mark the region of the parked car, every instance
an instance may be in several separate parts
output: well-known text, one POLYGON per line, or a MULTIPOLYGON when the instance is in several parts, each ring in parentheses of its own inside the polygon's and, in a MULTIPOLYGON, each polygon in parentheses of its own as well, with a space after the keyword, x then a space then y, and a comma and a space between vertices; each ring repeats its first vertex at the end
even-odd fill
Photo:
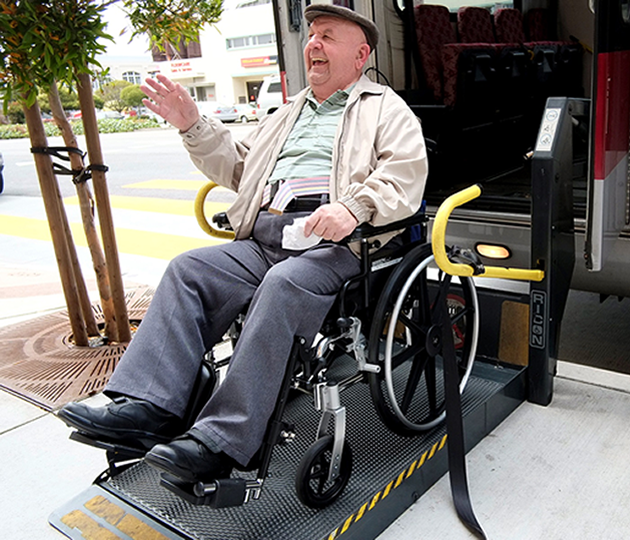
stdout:
POLYGON ((154 119, 155 120, 162 123, 166 123, 166 122, 163 118, 144 106, 137 108, 137 112, 139 117, 142 118, 154 119))
MULTIPOLYGON (((123 119, 124 115, 119 112, 110 110, 106 111, 98 109, 96 109, 96 116, 97 120, 106 119, 123 119)), ((69 119, 82 119, 82 111, 78 110, 79 111, 71 111, 67 114, 69 119)))
POLYGON ((258 110, 254 104, 238 104, 234 106, 238 112, 240 122, 245 123, 252 121, 258 120, 258 110))
POLYGON ((97 110, 96 115, 96 116, 98 120, 103 119, 122 119, 125 117, 122 113, 115 111, 109 111, 97 110))
POLYGON ((235 106, 230 106, 215 102, 197 102, 197 104, 200 114, 217 119, 225 123, 234 122, 239 119, 239 114, 235 106))
POLYGON ((4 183, 3 175, 4 163, 2 154, 0 151, 0 193, 4 192, 3 191, 4 183))
POLYGON ((282 87, 281 80, 279 75, 264 77, 257 99, 258 108, 260 111, 260 118, 273 112, 282 105, 283 101, 282 87))

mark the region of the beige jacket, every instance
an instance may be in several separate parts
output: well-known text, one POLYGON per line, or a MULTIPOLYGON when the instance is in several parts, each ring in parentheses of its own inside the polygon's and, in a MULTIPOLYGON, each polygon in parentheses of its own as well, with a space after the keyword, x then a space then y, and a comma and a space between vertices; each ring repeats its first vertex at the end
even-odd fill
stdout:
MULTIPOLYGON (((419 121, 399 96, 389 88, 375 83, 363 75, 351 92, 334 140, 330 186, 331 202, 341 201, 361 223, 368 222, 376 227, 414 215, 421 205, 428 169, 426 150, 419 121)), ((308 90, 305 89, 271 115, 264 118, 255 131, 241 142, 233 141, 229 130, 220 121, 203 118, 181 136, 194 164, 212 181, 237 192, 237 196, 227 215, 238 239, 249 238, 261 204, 263 190, 285 141, 302 108, 308 90)), ((394 233, 392 233, 379 238, 382 246, 394 233)))

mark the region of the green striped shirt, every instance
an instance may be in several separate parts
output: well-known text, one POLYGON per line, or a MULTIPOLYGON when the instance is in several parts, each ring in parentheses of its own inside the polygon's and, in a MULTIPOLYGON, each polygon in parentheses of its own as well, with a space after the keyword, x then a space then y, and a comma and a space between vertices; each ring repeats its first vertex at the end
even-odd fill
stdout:
POLYGON ((310 90, 301 112, 288 137, 279 155, 278 160, 269 180, 270 185, 282 180, 316 177, 330 177, 332 166, 332 157, 335 134, 348 99, 352 87, 346 90, 340 90, 319 105, 310 90))

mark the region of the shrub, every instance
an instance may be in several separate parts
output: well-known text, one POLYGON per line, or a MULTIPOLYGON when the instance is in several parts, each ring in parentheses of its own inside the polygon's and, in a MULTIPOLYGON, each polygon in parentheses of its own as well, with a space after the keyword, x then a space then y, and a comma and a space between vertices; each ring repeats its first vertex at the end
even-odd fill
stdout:
POLYGON ((5 125, 0 125, 0 139, 6 139, 23 138, 28 137, 28 132, 26 126, 22 124, 7 124, 5 125))
MULTIPOLYGON (((157 120, 150 118, 127 118, 123 119, 104 119, 98 120, 99 133, 111 133, 135 131, 141 129, 159 127, 160 125, 157 120)), ((0 125, 0 139, 24 138, 28 137, 28 132, 25 124, 9 124, 7 125, 0 125)), ((44 125, 47 138, 62 135, 54 122, 45 122, 44 125)), ((71 121, 73 130, 76 135, 84 135, 83 124, 79 119, 71 121)))

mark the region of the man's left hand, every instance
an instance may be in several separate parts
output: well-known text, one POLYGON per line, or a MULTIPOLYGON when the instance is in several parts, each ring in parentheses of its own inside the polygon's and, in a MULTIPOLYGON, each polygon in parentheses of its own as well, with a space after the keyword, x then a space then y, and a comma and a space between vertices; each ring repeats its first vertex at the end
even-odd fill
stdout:
POLYGON ((340 241, 354 231, 358 223, 354 215, 341 203, 324 204, 316 209, 307 219, 304 228, 304 235, 307 237, 313 233, 321 237, 326 240, 336 242, 340 241))

